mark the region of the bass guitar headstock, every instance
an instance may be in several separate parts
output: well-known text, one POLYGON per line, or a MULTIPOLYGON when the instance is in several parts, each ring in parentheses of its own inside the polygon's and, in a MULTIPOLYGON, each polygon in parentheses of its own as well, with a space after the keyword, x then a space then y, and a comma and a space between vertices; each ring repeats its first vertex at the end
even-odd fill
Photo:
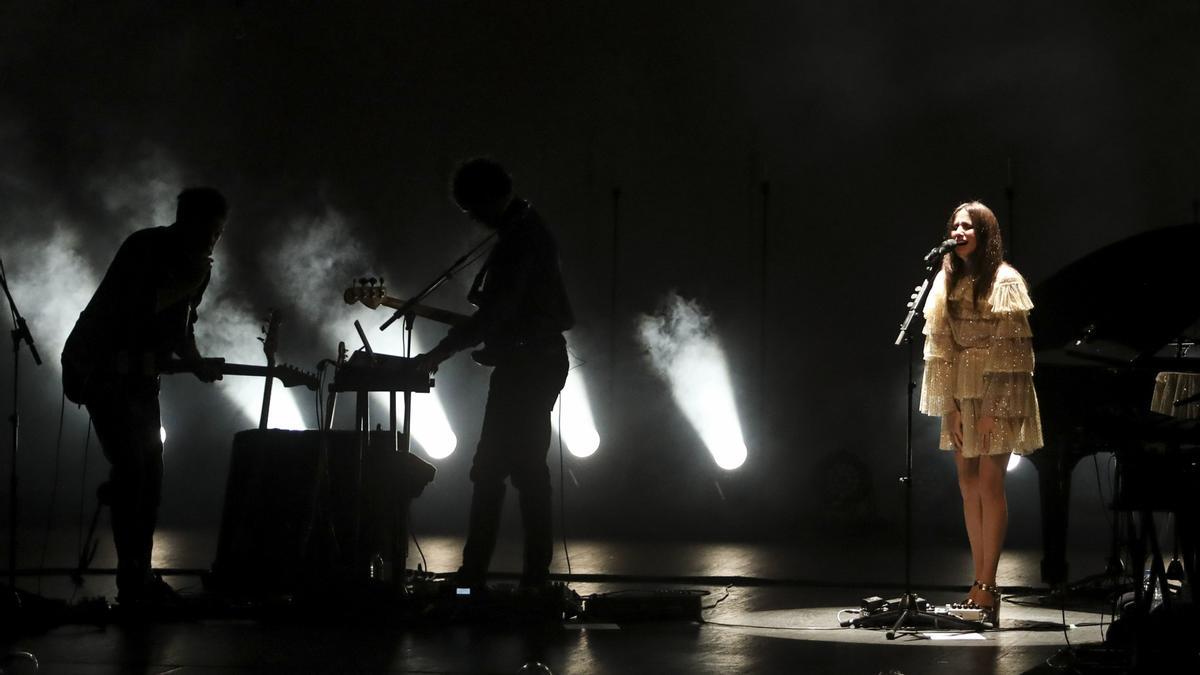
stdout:
POLYGON ((346 289, 343 296, 344 300, 347 304, 360 303, 371 309, 376 309, 383 303, 387 296, 386 288, 382 278, 364 277, 356 281, 354 285, 346 289))
POLYGON ((280 366, 275 367, 272 372, 286 388, 298 386, 303 386, 310 390, 317 391, 319 383, 317 376, 314 374, 291 365, 285 364, 280 366))

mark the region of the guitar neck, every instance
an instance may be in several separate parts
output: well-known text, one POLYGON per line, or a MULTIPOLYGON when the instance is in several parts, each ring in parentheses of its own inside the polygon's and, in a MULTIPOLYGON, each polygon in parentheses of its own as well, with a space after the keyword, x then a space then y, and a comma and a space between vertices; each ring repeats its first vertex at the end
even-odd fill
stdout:
POLYGON ((229 363, 220 358, 210 358, 199 361, 174 359, 158 364, 157 372, 164 374, 192 373, 202 365, 215 366, 223 375, 278 378, 287 387, 302 385, 314 391, 317 387, 316 377, 309 373, 298 370, 290 366, 269 366, 229 363))
MULTIPOLYGON (((407 307, 416 315, 434 321, 452 326, 456 326, 468 321, 470 317, 460 313, 420 304, 414 304, 407 307)), ((379 304, 394 309, 399 309, 405 306, 405 301, 395 297, 385 296, 379 304)))
POLYGON ((201 360, 178 359, 170 359, 160 362, 157 366, 157 372, 164 374, 192 373, 203 366, 214 367, 224 375, 263 376, 267 374, 268 367, 227 362, 220 358, 206 358, 201 360))
POLYGON ((274 367, 234 363, 226 363, 221 365, 222 375, 247 376, 256 376, 263 377, 273 372, 274 367))

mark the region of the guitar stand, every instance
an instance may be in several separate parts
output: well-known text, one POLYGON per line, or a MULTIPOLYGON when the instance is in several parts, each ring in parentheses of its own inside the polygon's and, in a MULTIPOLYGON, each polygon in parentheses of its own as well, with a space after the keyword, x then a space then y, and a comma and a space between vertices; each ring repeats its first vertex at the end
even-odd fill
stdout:
MULTIPOLYGON (((406 571, 407 545, 405 507, 399 502, 393 504, 388 497, 395 495, 387 490, 369 489, 364 470, 372 453, 371 433, 383 432, 382 425, 373 431, 369 409, 371 392, 387 392, 389 396, 389 428, 391 451, 398 455, 397 460, 410 452, 412 391, 404 385, 386 377, 359 378, 339 383, 335 376, 335 382, 330 384, 328 404, 321 424, 324 431, 331 429, 339 391, 355 394, 355 415, 354 430, 357 436, 357 445, 352 482, 354 492, 348 551, 339 557, 349 568, 348 578, 351 584, 372 583, 389 580, 397 591, 403 593, 406 571), (403 391, 404 414, 401 427, 398 417, 396 392, 403 391), (369 505, 371 509, 370 520, 363 518, 369 505), (386 555, 391 568, 382 567, 386 555)), ((322 497, 326 494, 322 484, 328 485, 328 457, 319 458, 313 498, 314 506, 304 548, 307 553, 307 537, 319 519, 329 520, 329 514, 321 506, 322 497)), ((339 345, 338 369, 353 367, 357 359, 364 355, 370 363, 366 368, 373 370, 377 365, 376 359, 389 360, 397 357, 374 353, 357 321, 356 326, 364 343, 365 354, 359 355, 346 364, 344 345, 339 345)), ((404 352, 406 359, 412 350, 413 315, 405 315, 404 352)), ((345 376, 349 371, 340 370, 340 376, 345 376)), ((326 442, 321 453, 328 453, 326 442)))

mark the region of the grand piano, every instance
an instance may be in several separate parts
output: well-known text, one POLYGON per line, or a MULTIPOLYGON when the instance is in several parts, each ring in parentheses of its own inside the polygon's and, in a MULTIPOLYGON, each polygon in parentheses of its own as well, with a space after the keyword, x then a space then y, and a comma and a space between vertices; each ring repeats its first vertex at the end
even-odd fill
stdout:
POLYGON ((1082 459, 1098 452, 1114 452, 1130 466, 1149 456, 1166 458, 1150 467, 1151 474, 1137 490, 1158 495, 1154 510, 1175 510, 1196 475, 1197 421, 1150 411, 1157 376, 1164 371, 1200 373, 1200 346, 1185 355, 1184 346, 1195 337, 1200 315, 1200 223, 1153 230, 1110 244, 1072 263, 1031 290, 1036 308, 1030 317, 1037 360, 1035 378, 1043 419, 1045 447, 1029 457, 1038 471, 1043 523, 1042 581, 1057 587, 1067 582, 1066 542, 1072 468, 1082 459), (1161 482, 1155 483, 1157 472, 1166 472, 1161 482))

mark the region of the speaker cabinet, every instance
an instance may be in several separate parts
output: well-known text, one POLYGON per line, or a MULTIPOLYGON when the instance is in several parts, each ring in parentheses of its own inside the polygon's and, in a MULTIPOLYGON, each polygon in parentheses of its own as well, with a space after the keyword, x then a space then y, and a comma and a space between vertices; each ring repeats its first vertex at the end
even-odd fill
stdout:
POLYGON ((360 435, 354 431, 328 431, 247 430, 234 435, 221 527, 211 580, 218 589, 257 593, 289 592, 324 583, 335 577, 363 578, 380 573, 379 562, 383 560, 393 575, 404 570, 407 547, 407 506, 434 477, 435 468, 413 455, 396 452, 398 433, 373 431, 365 448, 360 448, 360 435))

